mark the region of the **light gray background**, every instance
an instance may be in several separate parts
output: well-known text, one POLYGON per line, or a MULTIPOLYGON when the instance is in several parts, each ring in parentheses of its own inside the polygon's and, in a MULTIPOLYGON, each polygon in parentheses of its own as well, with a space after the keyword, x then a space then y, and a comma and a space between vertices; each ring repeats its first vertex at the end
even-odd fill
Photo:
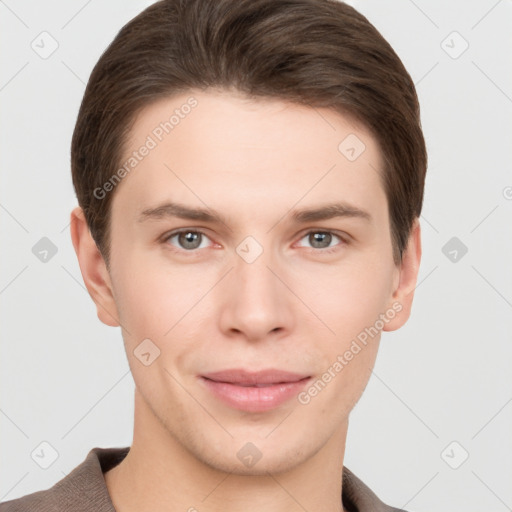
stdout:
MULTIPOLYGON (((345 463, 385 501, 412 511, 512 511, 512 327, 512 180, 510 150, 512 143, 512 2, 508 0, 456 1, 351 1, 389 40, 417 83, 429 159, 422 227, 424 252, 412 318, 399 332, 384 333, 375 370, 364 395, 351 416, 345 463), (454 236, 469 249, 463 257, 459 248, 454 263, 453 247, 442 248, 454 236)), ((21 1, 5 0, 0 1, 1 190, 0 207, 2 265, 0 271, 1 343, 1 437, 0 500, 12 499, 51 486, 78 465, 92 447, 127 446, 132 442, 133 386, 119 330, 101 325, 83 283, 69 235, 69 212, 76 203, 71 181, 69 159, 70 140, 85 84, 95 62, 123 24, 152 2, 140 0, 21 1), (41 452, 41 442, 48 442, 60 455, 48 469, 42 469, 30 455, 41 452), (59 251, 46 262, 39 261, 31 249, 42 237, 48 237, 59 251), (45 30, 59 43, 57 50, 44 60, 30 45, 52 48, 45 30)), ((42 445, 48 457, 52 450, 42 445)))

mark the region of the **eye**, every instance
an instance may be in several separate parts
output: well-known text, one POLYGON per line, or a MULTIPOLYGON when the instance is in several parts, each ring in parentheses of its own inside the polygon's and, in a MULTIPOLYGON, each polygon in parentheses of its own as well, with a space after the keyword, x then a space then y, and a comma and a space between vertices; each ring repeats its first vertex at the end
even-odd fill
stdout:
MULTIPOLYGON (((201 230, 193 229, 183 229, 172 232, 163 238, 163 243, 168 244, 180 250, 191 252, 208 247, 206 240, 209 240, 208 236, 201 230), (174 244, 171 240, 175 239, 174 244)), ((341 236, 331 231, 316 230, 312 230, 304 234, 300 240, 307 239, 311 245, 310 248, 315 252, 320 251, 324 253, 328 253, 337 251, 339 247, 348 244, 347 240, 341 236), (337 239, 340 243, 332 245, 337 239)))
POLYGON ((301 239, 302 241, 306 238, 311 245, 313 249, 317 250, 321 250, 323 252, 333 252, 337 250, 339 246, 344 245, 348 242, 345 239, 331 231, 311 230, 304 235, 301 239), (332 246, 331 243, 337 239, 342 242, 332 246))
MULTIPOLYGON (((197 230, 187 229, 182 229, 184 230, 177 231, 170 234, 163 239, 163 243, 170 243, 171 240, 176 238, 178 246, 177 247, 186 251, 193 251, 197 249, 206 248, 207 246, 201 246, 201 242, 203 238, 207 238, 206 234, 201 231, 197 230)), ((176 245, 171 243, 171 245, 176 245)))

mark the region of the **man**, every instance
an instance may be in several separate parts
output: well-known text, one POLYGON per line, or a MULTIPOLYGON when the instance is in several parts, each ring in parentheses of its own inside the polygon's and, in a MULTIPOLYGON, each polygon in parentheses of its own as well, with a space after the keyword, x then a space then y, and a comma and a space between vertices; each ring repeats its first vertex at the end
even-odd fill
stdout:
POLYGON ((93 448, 84 462, 52 488, 0 504, 0 511, 91 510, 127 512, 190 511, 393 511, 343 464, 350 412, 363 393, 375 362, 382 331, 398 330, 409 318, 421 255, 419 219, 427 160, 414 84, 397 56, 373 26, 350 6, 333 0, 164 0, 150 6, 121 30, 92 71, 79 113, 72 142, 72 174, 79 205, 71 214, 71 236, 85 283, 103 323, 120 327, 136 387, 134 433, 131 448, 93 448))

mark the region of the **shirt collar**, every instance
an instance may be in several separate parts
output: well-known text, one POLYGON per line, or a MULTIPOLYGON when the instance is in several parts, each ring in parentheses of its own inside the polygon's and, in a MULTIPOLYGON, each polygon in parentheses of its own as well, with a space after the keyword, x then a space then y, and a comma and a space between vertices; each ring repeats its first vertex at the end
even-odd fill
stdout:
MULTIPOLYGON (((68 496, 75 491, 75 500, 73 504, 73 510, 77 512, 89 512, 93 503, 95 512, 116 512, 107 489, 103 473, 109 470, 121 462, 129 452, 130 447, 116 448, 103 448, 97 447, 90 450, 85 460, 63 479, 56 484, 51 490, 68 496), (77 504, 76 496, 80 497, 77 504)), ((342 502, 345 509, 350 512, 407 512, 400 509, 391 507, 383 503, 374 492, 347 468, 343 466, 342 479, 342 502)))

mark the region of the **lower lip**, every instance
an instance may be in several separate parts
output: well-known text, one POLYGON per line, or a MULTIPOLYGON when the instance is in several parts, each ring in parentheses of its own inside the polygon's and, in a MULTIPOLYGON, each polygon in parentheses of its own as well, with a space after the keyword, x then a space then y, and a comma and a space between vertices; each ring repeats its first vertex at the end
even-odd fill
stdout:
POLYGON ((296 382, 282 383, 264 387, 242 386, 230 383, 214 381, 201 376, 201 379, 212 393, 218 398, 230 406, 243 411, 252 412, 261 412, 270 410, 276 408, 292 398, 298 395, 310 379, 309 377, 296 382))

